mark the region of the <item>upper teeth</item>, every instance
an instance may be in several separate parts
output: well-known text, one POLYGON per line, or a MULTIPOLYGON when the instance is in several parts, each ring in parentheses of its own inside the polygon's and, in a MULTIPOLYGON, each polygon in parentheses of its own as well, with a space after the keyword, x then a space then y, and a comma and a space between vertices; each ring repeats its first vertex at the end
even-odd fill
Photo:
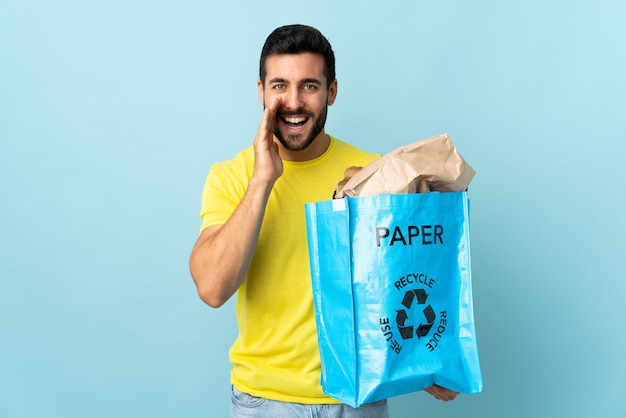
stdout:
POLYGON ((285 117, 285 120, 290 123, 300 123, 305 121, 307 119, 304 117, 285 117))

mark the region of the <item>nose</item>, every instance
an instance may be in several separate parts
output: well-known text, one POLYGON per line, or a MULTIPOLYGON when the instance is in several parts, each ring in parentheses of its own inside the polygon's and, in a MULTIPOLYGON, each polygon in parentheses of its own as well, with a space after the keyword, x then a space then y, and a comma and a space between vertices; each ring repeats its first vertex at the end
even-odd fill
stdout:
POLYGON ((294 110, 302 108, 303 106, 300 89, 296 88, 290 88, 286 93, 282 101, 285 108, 289 110, 294 110))

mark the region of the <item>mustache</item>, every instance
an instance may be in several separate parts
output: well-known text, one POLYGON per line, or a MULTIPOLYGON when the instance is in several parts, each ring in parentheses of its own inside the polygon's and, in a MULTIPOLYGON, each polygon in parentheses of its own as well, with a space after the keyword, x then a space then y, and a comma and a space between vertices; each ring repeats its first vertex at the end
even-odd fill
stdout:
MULTIPOLYGON (((276 113, 276 117, 302 116, 313 117, 315 116, 313 112, 312 111, 308 111, 303 108, 299 108, 294 110, 284 109, 285 110, 278 109, 276 113)), ((265 101, 263 104, 263 108, 265 111, 266 107, 265 101)))

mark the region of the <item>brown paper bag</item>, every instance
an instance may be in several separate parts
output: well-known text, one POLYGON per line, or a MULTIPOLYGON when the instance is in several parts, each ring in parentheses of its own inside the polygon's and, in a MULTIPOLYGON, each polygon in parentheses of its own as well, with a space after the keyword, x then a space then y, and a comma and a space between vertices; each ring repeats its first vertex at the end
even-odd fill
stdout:
POLYGON ((406 145, 388 153, 364 167, 351 167, 346 170, 345 177, 337 186, 334 198, 365 196, 382 194, 407 193, 423 193, 433 191, 448 192, 466 190, 475 172, 457 151, 448 134, 441 134, 406 145))

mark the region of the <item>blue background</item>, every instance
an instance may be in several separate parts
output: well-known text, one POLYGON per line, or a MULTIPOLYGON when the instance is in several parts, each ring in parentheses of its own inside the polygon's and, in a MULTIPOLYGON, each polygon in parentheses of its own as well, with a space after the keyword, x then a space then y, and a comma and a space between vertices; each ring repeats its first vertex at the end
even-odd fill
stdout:
POLYGON ((443 404, 420 392, 392 399, 392 417, 623 417, 626 367, 624 330, 626 315, 624 183, 626 84, 626 5, 622 0, 570 1, 363 1, 291 2, 127 1, 32 1, 0 0, 0 417, 227 417, 229 392, 227 350, 235 336, 233 301, 216 311, 199 301, 187 268, 187 258, 198 232, 201 189, 209 167, 251 143, 262 114, 256 91, 258 57, 264 38, 278 25, 301 22, 318 27, 331 40, 337 56, 339 97, 329 114, 327 132, 372 151, 382 152, 445 131, 477 173, 471 187, 475 318, 486 392, 443 404))

